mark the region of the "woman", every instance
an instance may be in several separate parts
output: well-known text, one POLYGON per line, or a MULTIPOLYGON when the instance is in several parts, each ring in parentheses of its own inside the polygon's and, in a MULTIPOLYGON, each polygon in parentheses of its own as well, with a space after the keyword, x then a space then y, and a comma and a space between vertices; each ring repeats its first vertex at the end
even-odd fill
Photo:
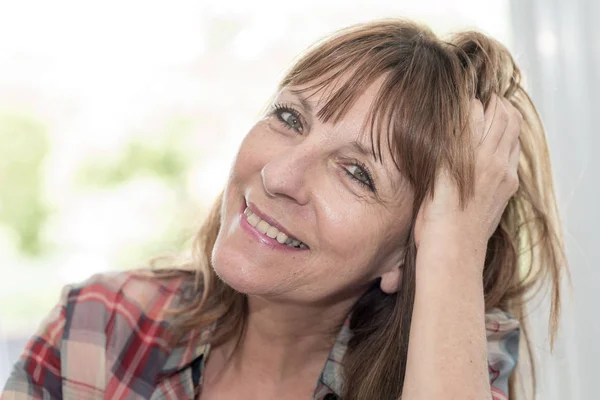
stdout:
POLYGON ((65 289, 61 302, 29 343, 6 386, 3 398, 131 399, 135 398, 266 399, 459 399, 508 398, 518 354, 520 330, 525 331, 524 302, 527 294, 548 284, 552 291, 551 334, 556 328, 559 303, 559 280, 564 261, 544 132, 531 101, 519 82, 519 72, 506 48, 486 36, 472 32, 460 33, 444 43, 424 27, 402 20, 386 20, 350 27, 311 47, 284 77, 271 107, 243 140, 225 189, 197 236, 193 261, 181 267, 94 277, 84 284, 65 289))

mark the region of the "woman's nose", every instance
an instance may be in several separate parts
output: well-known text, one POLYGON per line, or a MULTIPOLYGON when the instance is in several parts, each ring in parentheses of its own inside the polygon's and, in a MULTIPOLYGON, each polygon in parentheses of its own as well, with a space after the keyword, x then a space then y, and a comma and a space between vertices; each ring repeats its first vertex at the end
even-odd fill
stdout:
POLYGON ((315 155, 310 149, 300 148, 297 147, 289 151, 279 154, 263 166, 261 174, 263 186, 268 195, 272 197, 283 196, 293 200, 300 205, 304 205, 309 201, 310 195, 310 187, 312 183, 309 177, 315 166, 315 155))

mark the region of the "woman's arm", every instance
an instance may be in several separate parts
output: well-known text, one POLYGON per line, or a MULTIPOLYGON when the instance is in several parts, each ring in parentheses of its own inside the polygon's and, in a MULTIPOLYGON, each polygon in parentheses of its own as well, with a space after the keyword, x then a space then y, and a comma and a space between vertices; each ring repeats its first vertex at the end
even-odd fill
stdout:
POLYGON ((419 249, 417 261, 416 293, 411 327, 407 369, 405 380, 403 399, 409 400, 418 399, 491 399, 487 362, 487 344, 485 330, 485 315, 482 278, 478 271, 484 260, 464 249, 470 246, 452 238, 446 238, 446 241, 438 242, 437 246, 423 244, 419 249))
POLYGON ((518 188, 517 168, 519 155, 518 137, 522 118, 509 102, 493 96, 485 115, 480 102, 474 102, 472 107, 473 137, 476 149, 474 191, 473 196, 464 207, 460 207, 458 190, 453 180, 443 171, 437 178, 434 197, 425 201, 420 210, 415 229, 415 238, 417 246, 416 279, 416 292, 411 326, 407 365, 403 394, 403 400, 442 399, 479 400, 492 398, 488 373, 484 299, 482 274, 487 242, 497 226, 508 201, 518 188))

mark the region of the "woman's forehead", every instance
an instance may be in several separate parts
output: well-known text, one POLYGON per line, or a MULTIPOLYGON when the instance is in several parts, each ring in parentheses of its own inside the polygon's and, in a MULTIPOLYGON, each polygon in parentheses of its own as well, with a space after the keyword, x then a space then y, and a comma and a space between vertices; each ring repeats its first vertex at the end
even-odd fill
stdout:
POLYGON ((329 107, 333 108, 334 120, 338 117, 343 118, 348 114, 353 114, 354 118, 361 115, 365 120, 371 114, 373 105, 378 96, 387 75, 383 74, 376 78, 361 89, 349 90, 349 87, 353 86, 352 79, 354 75, 350 72, 346 72, 335 78, 321 80, 315 80, 298 84, 291 84, 281 88, 281 92, 287 92, 292 95, 298 97, 299 101, 304 102, 318 117, 323 117, 324 108, 329 107))
POLYGON ((368 153, 372 154, 377 161, 382 162, 387 158, 393 158, 390 146, 392 142, 389 137, 392 133, 389 129, 389 124, 378 121, 380 110, 377 110, 376 102, 382 83, 382 77, 367 87, 362 93, 358 94, 347 109, 339 112, 338 118, 328 119, 324 118, 322 111, 324 107, 337 107, 335 95, 341 82, 336 81, 327 86, 315 87, 315 84, 291 85, 281 88, 276 97, 276 101, 292 102, 300 107, 306 118, 311 122, 319 121, 323 123, 330 124, 347 134, 348 139, 361 145, 361 149, 368 149, 368 153), (375 145, 382 142, 387 144, 386 149, 377 149, 375 145))

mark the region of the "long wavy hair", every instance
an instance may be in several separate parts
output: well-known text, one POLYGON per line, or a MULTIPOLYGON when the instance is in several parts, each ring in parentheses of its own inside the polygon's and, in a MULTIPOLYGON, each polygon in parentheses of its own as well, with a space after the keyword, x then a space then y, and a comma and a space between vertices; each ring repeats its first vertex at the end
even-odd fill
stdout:
MULTIPOLYGON (((551 304, 549 326, 551 341, 555 335, 560 308, 560 282, 566 263, 544 129, 532 101, 522 86, 520 72, 509 52, 502 44, 478 32, 461 32, 442 41, 427 28, 404 19, 388 19, 352 26, 337 32, 312 46, 295 63, 280 82, 280 89, 287 86, 302 87, 312 91, 327 90, 327 102, 318 112, 320 120, 334 122, 342 118, 362 92, 376 79, 383 76, 383 83, 371 109, 370 125, 373 148, 380 156, 382 151, 389 150, 399 171, 410 183, 414 191, 412 224, 425 197, 434 191, 434 178, 441 167, 448 167, 458 186, 462 200, 468 201, 473 185, 473 149, 469 147, 469 102, 476 97, 486 108, 493 93, 506 98, 523 114, 520 138, 521 152, 518 170, 520 187, 507 205, 499 225, 489 240, 483 275, 486 310, 499 308, 520 320, 523 339, 521 352, 528 355, 531 375, 526 385, 535 393, 535 376, 528 338, 526 304, 539 290, 549 291, 551 304)), ((354 334, 343 361, 345 380, 343 400, 380 399, 397 399, 401 397, 405 374, 411 318, 415 293, 415 270, 416 250, 414 238, 411 234, 407 240, 401 289, 395 294, 385 294, 375 285, 358 300, 352 309, 350 326, 354 334)), ((198 329, 210 332, 204 339, 214 345, 240 337, 244 329, 247 312, 246 297, 219 280, 211 266, 211 254, 220 228, 222 200, 221 194, 194 240, 192 260, 186 269, 195 277, 196 298, 180 311, 174 337, 179 341, 191 330, 198 329)), ((510 377, 511 398, 515 398, 515 377, 515 373, 510 377)), ((158 272, 162 276, 179 273, 175 270, 158 272)))

